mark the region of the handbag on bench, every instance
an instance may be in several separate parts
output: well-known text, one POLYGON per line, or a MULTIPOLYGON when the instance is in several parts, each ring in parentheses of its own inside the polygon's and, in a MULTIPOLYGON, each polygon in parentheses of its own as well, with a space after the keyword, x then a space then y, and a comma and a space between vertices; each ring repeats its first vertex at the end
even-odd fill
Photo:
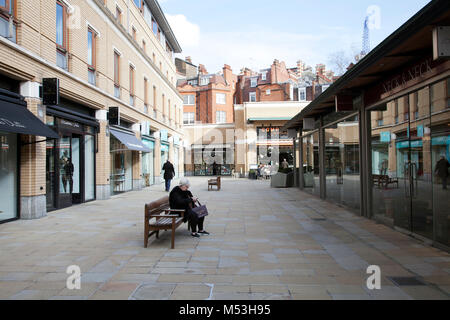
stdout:
POLYGON ((204 217, 208 215, 208 211, 206 206, 201 204, 197 199, 197 202, 199 206, 192 208, 192 211, 196 213, 198 217, 199 218, 200 218, 204 217))

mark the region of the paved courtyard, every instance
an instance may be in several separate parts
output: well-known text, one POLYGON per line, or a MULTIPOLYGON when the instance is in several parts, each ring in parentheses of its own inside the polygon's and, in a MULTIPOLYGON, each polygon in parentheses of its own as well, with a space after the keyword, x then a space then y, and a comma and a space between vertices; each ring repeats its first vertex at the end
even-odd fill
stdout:
POLYGON ((224 178, 221 192, 207 191, 206 178, 191 177, 191 189, 208 207, 210 214, 206 219, 205 229, 212 233, 198 239, 190 237, 185 224, 176 231, 175 250, 170 250, 170 232, 163 233, 159 239, 151 238, 148 249, 143 247, 144 203, 166 195, 161 184, 144 190, 118 195, 107 201, 97 201, 49 213, 45 218, 29 221, 22 220, 0 225, 0 299, 240 299, 450 299, 450 255, 367 219, 358 217, 344 209, 294 189, 271 189, 268 181, 224 178), (66 267, 77 264, 81 269, 81 290, 66 289, 66 267), (381 290, 369 290, 366 285, 367 278, 366 267, 377 264, 381 269, 381 290), (420 283, 405 285, 397 284, 389 277, 415 277, 420 283))

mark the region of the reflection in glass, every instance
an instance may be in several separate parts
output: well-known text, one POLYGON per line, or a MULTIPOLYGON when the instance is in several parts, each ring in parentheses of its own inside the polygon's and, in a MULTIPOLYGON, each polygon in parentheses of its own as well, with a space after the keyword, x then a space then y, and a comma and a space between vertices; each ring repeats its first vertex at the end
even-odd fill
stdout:
POLYGON ((85 201, 93 200, 95 197, 95 149, 94 136, 90 135, 84 135, 85 143, 85 201))
POLYGON ((0 198, 0 221, 12 219, 17 217, 17 176, 18 172, 17 167, 17 135, 15 134, 0 132, 0 191, 1 189, 0 198))
POLYGON ((370 112, 371 123, 372 183, 372 212, 379 219, 412 232, 431 238, 433 234, 433 218, 431 181, 432 177, 430 125, 430 89, 426 87, 415 92, 410 93, 375 109, 370 112), (383 127, 379 127, 380 112, 382 113, 383 127), (404 114, 400 121, 396 121, 396 114, 404 114))
POLYGON ((144 139, 142 140, 145 146, 151 150, 150 152, 143 152, 142 155, 142 170, 143 174, 144 184, 147 187, 154 184, 154 143, 155 142, 144 139))
POLYGON ((448 167, 450 160, 450 78, 436 85, 434 100, 435 113, 431 117, 431 149, 432 181, 433 206, 435 221, 435 236, 437 241, 447 246, 450 246, 450 187, 450 168, 448 167))
POLYGON ((342 121, 333 127, 325 129, 325 163, 326 185, 326 197, 331 200, 351 208, 360 209, 360 190, 359 149, 359 121, 350 122, 346 121, 342 121))
POLYGON ((54 156, 55 158, 55 146, 56 140, 51 140, 46 142, 46 190, 47 210, 51 209, 55 207, 55 180, 56 176, 55 165, 54 156))
POLYGON ((317 131, 311 135, 302 138, 303 144, 303 169, 304 191, 320 196, 320 181, 319 158, 319 135, 317 131))
POLYGON ((73 165, 71 161, 70 146, 70 137, 64 137, 60 139, 59 152, 59 157, 60 179, 59 190, 60 194, 70 194, 73 187, 73 173, 74 169, 73 165))

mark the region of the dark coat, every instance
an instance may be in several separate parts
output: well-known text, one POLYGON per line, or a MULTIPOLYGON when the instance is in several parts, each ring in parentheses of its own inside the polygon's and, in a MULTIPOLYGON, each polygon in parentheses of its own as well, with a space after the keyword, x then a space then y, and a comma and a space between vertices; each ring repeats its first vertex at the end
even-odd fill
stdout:
POLYGON ((192 194, 189 190, 185 191, 181 190, 180 186, 175 186, 177 187, 173 188, 169 195, 169 200, 170 208, 173 209, 182 209, 186 210, 183 221, 186 222, 188 217, 188 212, 190 212, 191 208, 191 207, 195 207, 195 205, 192 200, 193 195, 192 194))
POLYGON ((443 178, 448 177, 448 169, 450 166, 449 162, 445 159, 440 159, 437 163, 435 170, 439 177, 443 178))
POLYGON ((172 180, 175 175, 175 171, 173 165, 169 162, 167 161, 164 165, 162 169, 164 170, 164 180, 172 180))

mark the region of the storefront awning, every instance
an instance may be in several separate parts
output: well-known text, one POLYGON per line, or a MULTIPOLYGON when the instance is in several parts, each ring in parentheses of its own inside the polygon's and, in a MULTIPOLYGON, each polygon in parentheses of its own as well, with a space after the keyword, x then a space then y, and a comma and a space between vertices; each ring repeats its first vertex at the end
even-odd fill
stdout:
POLYGON ((15 133, 32 135, 58 139, 60 136, 47 126, 38 118, 34 115, 24 106, 6 101, 0 101, 0 131, 15 133))
POLYGON ((127 149, 135 151, 150 152, 152 151, 144 145, 141 140, 140 140, 133 135, 112 129, 110 129, 111 134, 115 137, 123 144, 124 144, 127 149))

